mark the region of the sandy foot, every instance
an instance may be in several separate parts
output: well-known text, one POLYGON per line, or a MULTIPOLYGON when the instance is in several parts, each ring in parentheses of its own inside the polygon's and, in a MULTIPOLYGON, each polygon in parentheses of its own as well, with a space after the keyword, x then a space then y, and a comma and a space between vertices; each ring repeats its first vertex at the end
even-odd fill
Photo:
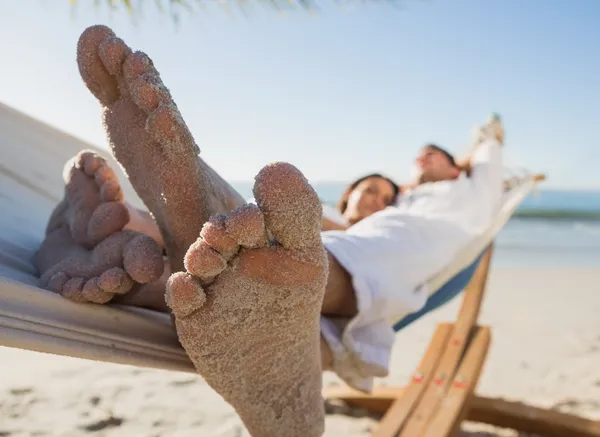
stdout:
POLYGON ((199 149, 153 64, 146 54, 133 51, 106 26, 92 26, 84 31, 78 43, 77 57, 80 73, 87 86, 104 107, 104 120, 113 154, 124 170, 138 194, 153 215, 161 231, 173 271, 184 271, 183 258, 190 245, 197 239, 203 223, 214 213, 230 211, 233 206, 243 203, 243 199, 229 192, 226 184, 198 158, 199 149))
POLYGON ((116 295, 129 292, 136 283, 144 284, 158 280, 163 272, 164 264, 161 250, 152 238, 133 231, 122 231, 112 234, 90 250, 86 249, 71 237, 68 227, 62 227, 52 231, 48 234, 36 256, 36 263, 41 272, 40 287, 56 292, 69 299, 79 302, 107 303, 116 295))
POLYGON ((67 162, 64 168, 63 177, 65 184, 65 197, 53 212, 47 228, 47 234, 66 224, 69 227, 73 240, 87 248, 91 248, 108 236, 122 229, 129 220, 129 214, 123 203, 123 194, 117 178, 113 171, 105 160, 93 152, 84 150, 67 162))
POLYGON ((129 220, 128 210, 123 203, 123 194, 116 175, 104 159, 91 151, 82 151, 65 165, 64 173, 65 187, 65 197, 53 212, 48 225, 45 239, 36 255, 36 265, 41 275, 40 286, 79 302, 106 303, 116 295, 129 292, 136 283, 144 284, 155 281, 163 274, 164 264, 161 248, 149 237, 136 232, 122 230, 129 220))
POLYGON ((185 259, 186 273, 180 272, 171 276, 167 285, 167 302, 174 314, 179 338, 200 374, 235 408, 252 436, 256 437, 303 436, 320 436, 324 431, 324 409, 321 394, 321 380, 319 316, 327 275, 327 256, 320 239, 321 205, 317 195, 300 172, 289 164, 278 163, 267 166, 257 175, 254 191, 258 206, 247 205, 234 209, 230 215, 216 217, 204 227, 201 238, 190 247, 185 259), (276 240, 269 241, 269 231, 276 240))

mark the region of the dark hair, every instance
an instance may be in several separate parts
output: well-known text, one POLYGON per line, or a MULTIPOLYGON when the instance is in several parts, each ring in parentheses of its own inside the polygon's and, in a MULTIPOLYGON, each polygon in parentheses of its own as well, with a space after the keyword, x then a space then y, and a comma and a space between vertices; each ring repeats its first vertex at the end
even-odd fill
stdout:
POLYGON ((456 161, 453 155, 446 150, 439 146, 435 144, 428 144, 423 147, 423 148, 427 148, 432 149, 444 155, 451 165, 453 167, 458 168, 456 161))
POLYGON ((359 184, 366 180, 370 178, 378 178, 383 179, 390 183, 392 186, 394 194, 394 200, 399 193, 399 186, 395 182, 388 178, 378 173, 374 173, 362 177, 358 179, 353 182, 347 187, 337 203, 337 208, 340 213, 344 213, 348 205, 348 200, 350 195, 359 184))

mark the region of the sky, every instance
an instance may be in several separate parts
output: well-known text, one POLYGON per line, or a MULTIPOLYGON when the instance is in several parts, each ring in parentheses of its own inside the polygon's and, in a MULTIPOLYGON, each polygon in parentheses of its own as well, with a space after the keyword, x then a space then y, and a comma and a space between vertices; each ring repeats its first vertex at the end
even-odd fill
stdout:
POLYGON ((547 187, 600 189, 600 0, 432 0, 420 1, 323 3, 323 9, 314 15, 298 10, 281 14, 257 5, 244 13, 213 7, 190 14, 182 10, 179 26, 154 6, 154 0, 143 2, 143 15, 132 17, 123 9, 113 11, 90 0, 79 0, 75 8, 66 0, 2 1, 0 17, 0 102, 100 147, 107 147, 98 103, 81 82, 76 64, 76 41, 89 24, 107 24, 133 48, 143 50, 152 58, 201 149, 201 156, 228 181, 250 181, 265 163, 285 160, 297 166, 312 181, 345 181, 375 171, 405 182, 419 146, 434 141, 460 156, 465 150, 472 128, 493 112, 501 113, 506 126, 506 160, 549 175, 547 187))

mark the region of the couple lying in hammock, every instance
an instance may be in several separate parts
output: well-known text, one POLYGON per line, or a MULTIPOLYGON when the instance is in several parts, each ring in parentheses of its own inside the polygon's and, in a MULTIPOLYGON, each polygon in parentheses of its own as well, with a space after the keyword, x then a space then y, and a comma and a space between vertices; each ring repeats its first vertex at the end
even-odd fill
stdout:
POLYGON ((112 152, 151 214, 133 208, 125 202, 118 180, 105 160, 91 152, 81 152, 65 166, 65 197, 52 214, 45 239, 36 257, 43 286, 74 301, 100 303, 111 301, 171 312, 180 342, 204 379, 235 408, 252 436, 320 436, 324 428, 321 370, 332 370, 357 389, 370 390, 374 377, 386 375, 394 335, 389 318, 418 311, 427 299, 426 279, 444 268, 461 249, 490 224, 502 196, 501 145, 504 137, 499 120, 494 117, 480 129, 478 145, 462 167, 446 151, 434 146, 423 147, 415 163, 420 173, 414 184, 400 190, 387 179, 373 176, 352 184, 339 206, 347 225, 332 231, 324 217, 318 196, 299 170, 287 163, 267 164, 255 177, 254 203, 247 203, 198 156, 199 150, 151 60, 144 53, 134 52, 106 26, 93 26, 83 31, 77 46, 77 62, 84 82, 104 108, 104 121, 112 152))

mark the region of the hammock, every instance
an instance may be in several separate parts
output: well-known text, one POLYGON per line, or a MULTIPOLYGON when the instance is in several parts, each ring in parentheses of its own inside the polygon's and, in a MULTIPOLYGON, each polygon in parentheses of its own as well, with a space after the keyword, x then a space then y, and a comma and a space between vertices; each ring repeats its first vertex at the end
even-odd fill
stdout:
MULTIPOLYGON (((0 167, 0 292, 0 345, 41 352, 144 367, 193 372, 194 368, 178 341, 169 315, 144 309, 115 305, 76 304, 37 286, 37 273, 31 261, 44 236, 44 229, 51 210, 61 198, 64 186, 61 176, 64 163, 82 149, 91 149, 106 155, 94 147, 43 124, 5 106, 0 104, 0 149, 2 156, 0 167)), ((534 185, 533 177, 527 176, 505 193, 501 210, 490 229, 474 241, 445 269, 429 281, 431 296, 426 307, 420 312, 407 318, 392 321, 398 329, 459 293, 469 280, 477 260, 534 185), (454 284, 449 288, 443 284, 454 284)), ((126 195, 133 204, 142 205, 126 178, 120 174, 126 195)), ((109 159, 116 170, 119 166, 109 159)))
POLYGON ((428 300, 422 309, 405 317, 400 317, 392 320, 393 325, 396 332, 404 328, 426 314, 453 299, 469 284, 486 250, 510 218, 521 203, 531 192, 535 188, 537 180, 544 179, 539 175, 534 175, 520 171, 520 174, 507 179, 513 181, 503 195, 500 208, 491 226, 462 250, 459 254, 446 268, 429 279, 427 283, 430 291, 428 300))
POLYGON ((0 269, 0 345, 42 352, 131 365, 194 372, 193 366, 179 343, 169 315, 133 307, 76 304, 50 292, 37 287, 38 279, 33 262, 34 255, 44 237, 45 228, 50 213, 63 196, 64 186, 62 175, 64 163, 83 149, 93 150, 107 157, 122 183, 128 201, 139 207, 143 205, 118 165, 106 152, 29 117, 0 103, 0 269))

